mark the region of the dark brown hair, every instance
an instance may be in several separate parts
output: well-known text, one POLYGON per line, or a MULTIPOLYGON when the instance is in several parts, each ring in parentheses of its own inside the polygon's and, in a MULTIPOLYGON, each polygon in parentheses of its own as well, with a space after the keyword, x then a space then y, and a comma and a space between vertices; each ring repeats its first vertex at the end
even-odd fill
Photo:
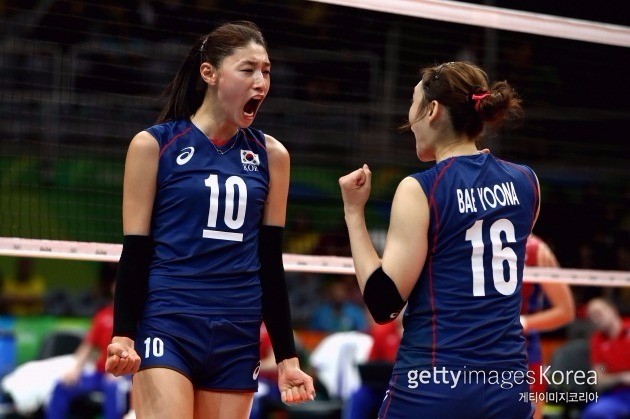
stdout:
POLYGON ((448 109, 452 126, 455 132, 459 134, 464 134, 470 138, 475 139, 483 132, 484 124, 499 126, 506 122, 517 122, 522 119, 523 113, 520 99, 517 94, 506 81, 496 82, 490 88, 486 72, 470 62, 450 62, 421 69, 421 74, 423 97, 415 119, 406 124, 402 128, 410 128, 411 124, 425 116, 428 110, 428 105, 431 101, 436 100, 448 109))
POLYGON ((267 49, 267 44, 258 26, 250 21, 236 21, 226 23, 218 27, 208 34, 198 39, 189 52, 172 81, 164 93, 168 101, 158 117, 157 124, 171 120, 187 118, 194 114, 201 105, 208 85, 202 79, 199 71, 201 63, 208 62, 218 69, 226 57, 232 54, 235 49, 245 46, 251 42, 258 44, 267 49))

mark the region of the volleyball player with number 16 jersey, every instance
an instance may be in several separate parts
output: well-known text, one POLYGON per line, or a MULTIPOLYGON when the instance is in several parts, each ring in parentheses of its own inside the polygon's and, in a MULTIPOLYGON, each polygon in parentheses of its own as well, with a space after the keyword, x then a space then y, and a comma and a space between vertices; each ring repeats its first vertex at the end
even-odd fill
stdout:
POLYGON ((415 135, 417 157, 423 161, 437 161, 433 168, 407 177, 400 184, 394 196, 386 244, 381 260, 372 246, 365 222, 364 207, 370 194, 371 172, 367 165, 340 179, 345 214, 358 281, 368 308, 377 322, 384 323, 396 318, 406 303, 404 330, 391 380, 379 413, 379 418, 407 418, 412 417, 472 419, 522 419, 532 417, 533 407, 528 397, 527 362, 519 317, 526 241, 533 228, 539 210, 539 188, 536 176, 530 168, 498 159, 491 154, 478 151, 475 142, 480 137, 485 124, 495 124, 519 118, 521 114, 520 100, 505 81, 489 86, 486 74, 472 63, 454 62, 424 69, 421 80, 415 88, 407 126, 415 135))

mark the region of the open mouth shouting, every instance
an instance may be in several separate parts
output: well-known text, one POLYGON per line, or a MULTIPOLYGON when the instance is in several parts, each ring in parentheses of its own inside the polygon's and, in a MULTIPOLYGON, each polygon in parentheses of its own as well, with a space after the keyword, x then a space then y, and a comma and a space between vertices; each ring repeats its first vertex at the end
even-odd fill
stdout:
POLYGON ((254 96, 246 103, 243 109, 243 114, 245 118, 249 120, 253 120, 265 96, 254 96))

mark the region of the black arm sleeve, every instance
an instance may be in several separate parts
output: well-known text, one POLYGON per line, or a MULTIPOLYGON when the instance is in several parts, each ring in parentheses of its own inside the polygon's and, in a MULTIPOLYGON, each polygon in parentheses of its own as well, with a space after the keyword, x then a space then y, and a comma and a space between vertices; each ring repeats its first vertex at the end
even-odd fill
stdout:
POLYGON ((297 356, 293 334, 289 301, 282 258, 282 241, 283 227, 262 225, 260 231, 258 251, 261 266, 259 273, 262 291, 262 316, 271 340, 277 364, 283 360, 297 356))
POLYGON ((113 336, 125 336, 135 340, 137 325, 143 310, 147 294, 150 264, 153 254, 153 242, 151 236, 125 235, 122 252, 118 268, 114 296, 114 315, 113 336))
POLYGON ((402 298, 395 284, 389 276, 383 270, 381 266, 369 276, 365 285, 363 295, 364 301, 374 320, 379 324, 385 324, 395 319, 404 307, 406 303, 402 298))

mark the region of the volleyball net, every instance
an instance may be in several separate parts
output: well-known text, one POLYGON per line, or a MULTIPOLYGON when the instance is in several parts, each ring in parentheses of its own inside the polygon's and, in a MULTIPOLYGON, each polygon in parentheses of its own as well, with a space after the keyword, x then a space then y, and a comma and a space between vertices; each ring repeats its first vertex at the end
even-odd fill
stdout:
MULTIPOLYGON (((623 83, 605 89, 599 88, 623 62, 630 62, 630 28, 615 22, 594 21, 452 1, 432 0, 356 0, 231 2, 227 8, 216 2, 198 6, 183 2, 171 7, 149 2, 138 8, 77 0, 69 2, 9 2, 0 9, 0 237, 0 255, 98 261, 118 261, 122 237, 121 209, 124 154, 131 136, 153 123, 163 102, 160 96, 195 38, 220 22, 246 18, 259 24, 267 38, 272 66, 272 89, 255 125, 282 141, 292 154, 292 175, 286 232, 288 247, 284 260, 287 271, 353 274, 352 259, 310 243, 312 231, 348 250, 337 178, 366 161, 373 169, 372 198, 366 210, 369 226, 377 231, 387 229, 391 197, 398 182, 406 175, 431 166, 416 161, 412 139, 396 130, 405 120, 419 66, 464 59, 481 64, 493 79, 506 79, 517 88, 526 105, 526 123, 519 131, 492 133, 483 141, 495 154, 531 165, 537 171, 543 190, 543 208, 536 232, 555 248, 568 266, 576 266, 582 250, 573 218, 593 220, 578 229, 586 244, 604 234, 612 252, 625 248, 628 234, 623 219, 628 204, 625 189, 630 180, 627 167, 630 143, 616 141, 625 134, 630 112, 630 87, 623 83), (587 195, 594 186, 598 195, 587 195)), ((630 286, 630 280, 624 264, 612 260, 604 270, 591 270, 527 268, 525 281, 549 280, 583 285, 630 286)))
MULTIPOLYGON (((16 238, 0 238, 0 255, 73 260, 84 260, 106 262, 118 262, 122 249, 121 244, 79 242, 44 240, 16 238)), ((541 282, 564 283, 574 285, 612 287, 630 287, 630 272, 624 271, 527 267, 525 267, 523 281, 528 282, 541 282)), ((285 253, 282 258, 286 272, 297 272, 346 275, 354 275, 355 271, 352 257, 291 254, 285 253)))

